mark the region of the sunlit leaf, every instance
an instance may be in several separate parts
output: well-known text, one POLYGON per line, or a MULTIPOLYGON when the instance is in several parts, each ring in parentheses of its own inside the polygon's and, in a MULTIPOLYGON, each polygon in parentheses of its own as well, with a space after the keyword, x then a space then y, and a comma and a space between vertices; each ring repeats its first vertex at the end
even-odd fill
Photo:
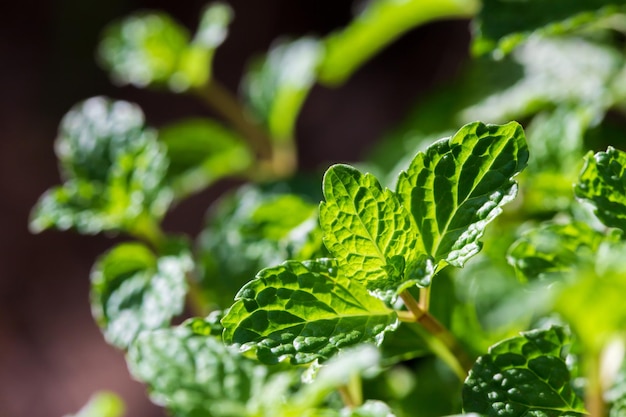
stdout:
POLYGON ((36 232, 53 227, 63 230, 73 228, 82 233, 96 233, 104 230, 125 231, 141 236, 152 233, 151 225, 162 218, 171 201, 171 192, 164 184, 168 161, 165 151, 157 141, 153 130, 145 129, 143 114, 137 106, 124 101, 112 101, 103 97, 95 97, 78 104, 67 113, 60 126, 56 147, 65 184, 47 191, 32 212, 31 229, 36 232))
POLYGON ((385 306, 383 302, 369 295, 367 291, 356 282, 351 282, 337 275, 337 266, 331 261, 321 260, 304 262, 288 261, 279 266, 262 270, 255 279, 246 284, 236 296, 236 301, 222 320, 225 330, 223 336, 225 342, 240 344, 243 351, 251 351, 261 362, 274 363, 287 359, 294 364, 301 364, 319 360, 326 360, 339 351, 363 342, 381 342, 385 332, 396 327, 396 313, 385 306))
POLYGON ((514 122, 504 125, 486 125, 476 121, 461 128, 452 138, 439 141, 417 155, 408 170, 400 174, 396 191, 401 204, 411 212, 419 231, 414 237, 421 241, 421 246, 440 265, 449 264, 460 267, 481 249, 480 239, 486 226, 502 211, 502 206, 516 196, 517 184, 512 178, 526 166, 528 151, 523 131, 520 125, 514 122))
POLYGON ((246 409, 246 404, 254 392, 260 391, 265 379, 267 372, 264 368, 243 357, 234 349, 227 347, 218 339, 208 336, 194 334, 190 328, 183 326, 175 328, 164 329, 142 333, 131 346, 127 358, 130 370, 134 377, 147 384, 152 401, 165 407, 178 417, 194 417, 198 416, 217 417, 240 417, 249 415, 246 409))
POLYGON ((347 27, 328 36, 325 42, 326 53, 322 62, 320 72, 320 80, 326 84, 335 85, 343 82, 366 61, 383 48, 407 31, 422 24, 441 19, 447 19, 472 16, 477 10, 480 2, 473 0, 410 0, 406 1, 386 0, 374 0, 368 2, 364 8, 347 27))
POLYGON ((473 412, 486 416, 518 416, 522 415, 579 416, 586 414, 582 399, 577 396, 572 387, 571 376, 565 361, 566 350, 570 342, 563 328, 553 327, 548 330, 535 330, 523 333, 519 336, 499 343, 491 347, 488 353, 478 358, 465 382, 463 390, 463 407, 466 412, 473 412))
POLYGON ((616 0, 552 0, 548 2, 541 0, 519 0, 515 1, 499 0, 483 0, 483 6, 477 18, 476 30, 477 35, 473 45, 473 50, 477 55, 493 51, 498 55, 506 54, 533 35, 560 35, 569 33, 597 23, 601 19, 626 11, 622 1, 616 0))
POLYGON ((101 391, 92 395, 89 401, 78 413, 64 416, 66 417, 123 417, 125 410, 125 406, 123 400, 117 395, 111 392, 101 391))
POLYGON ((182 312, 187 290, 186 275, 192 268, 192 261, 189 253, 184 250, 180 253, 158 257, 144 245, 137 243, 125 243, 117 246, 98 260, 91 274, 92 286, 92 308, 95 319, 102 328, 108 342, 120 348, 127 348, 141 331, 161 328, 169 325, 171 319, 182 312))
POLYGON ((242 91, 247 102, 255 116, 266 126, 274 139, 281 141, 293 139, 295 122, 300 109, 310 89, 315 82, 318 63, 322 49, 316 39, 308 37, 289 42, 282 42, 273 46, 266 56, 253 62, 242 82, 242 91))
POLYGON ((605 152, 589 153, 585 158, 585 163, 575 188, 576 196, 594 205, 594 213, 605 225, 626 231, 626 153, 609 146, 605 152))

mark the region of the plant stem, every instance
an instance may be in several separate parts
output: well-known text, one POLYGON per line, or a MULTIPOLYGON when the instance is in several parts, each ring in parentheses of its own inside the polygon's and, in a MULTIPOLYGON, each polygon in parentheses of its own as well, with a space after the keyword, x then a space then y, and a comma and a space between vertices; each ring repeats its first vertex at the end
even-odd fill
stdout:
POLYGON ((337 389, 345 405, 349 408, 355 408, 361 405, 363 401, 362 392, 362 382, 360 374, 353 374, 350 378, 347 384, 337 389))
POLYGON ((472 365, 472 363, 467 355, 454 336, 433 316, 423 309, 421 306, 409 292, 405 290, 400 295, 407 309, 412 313, 414 317, 413 321, 419 324, 438 341, 442 344, 453 359, 454 363, 451 363, 450 358, 446 355, 442 355, 435 349, 435 353, 439 354, 453 369, 462 381, 464 379, 472 365))
POLYGON ((590 354, 587 360, 586 366, 587 382, 585 390, 585 406, 590 416, 591 417, 604 417, 606 411, 605 402, 603 396, 603 386, 600 373, 600 360, 601 354, 590 354))
POLYGON ((430 288, 432 287, 428 286, 430 287, 420 288, 419 299, 419 304, 422 309, 427 312, 429 311, 430 301, 430 288))

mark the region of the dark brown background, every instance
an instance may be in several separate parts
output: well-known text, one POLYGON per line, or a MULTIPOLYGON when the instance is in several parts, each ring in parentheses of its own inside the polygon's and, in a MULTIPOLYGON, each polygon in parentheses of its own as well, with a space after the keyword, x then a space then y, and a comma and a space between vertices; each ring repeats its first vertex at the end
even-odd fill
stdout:
MULTIPOLYGON (((108 389, 119 393, 127 403, 129 417, 159 416, 164 414, 148 402, 143 386, 130 379, 121 353, 106 344, 91 317, 88 299, 89 283, 88 276, 93 260, 115 242, 104 236, 82 236, 72 233, 47 232, 34 236, 27 233, 28 212, 42 192, 60 181, 52 146, 60 118, 76 102, 100 93, 140 103, 151 125, 157 126, 182 116, 210 114, 198 103, 186 97, 114 87, 96 64, 93 54, 101 28, 114 18, 144 7, 165 10, 192 29, 204 2, 196 0, 174 2, 162 0, 109 0, 105 1, 57 0, 39 4, 27 1, 6 3, 0 27, 0 417, 54 417, 77 411, 95 390, 108 389)), ((402 118, 405 112, 428 88, 453 76, 467 55, 468 22, 457 21, 431 24, 409 33, 361 69, 347 84, 338 89, 315 88, 305 105, 298 126, 302 168, 310 170, 326 166, 330 162, 356 160, 382 133, 402 118)), ((263 52, 278 35, 325 34, 346 24, 351 17, 351 1, 328 0, 264 0, 260 1, 232 0, 236 15, 229 38, 216 55, 215 75, 234 91, 246 61, 252 54, 263 52)), ((203 214, 218 191, 211 189, 179 206, 166 220, 166 229, 195 235, 201 227, 203 214)))

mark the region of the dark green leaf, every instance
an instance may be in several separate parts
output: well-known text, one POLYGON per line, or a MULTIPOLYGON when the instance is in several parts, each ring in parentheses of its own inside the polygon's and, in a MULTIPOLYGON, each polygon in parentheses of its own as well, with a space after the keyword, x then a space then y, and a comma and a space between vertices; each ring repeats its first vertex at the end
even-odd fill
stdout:
POLYGON ((124 403, 119 396, 111 392, 103 391, 93 394, 89 401, 78 413, 71 415, 67 415, 64 417, 122 417, 125 412, 125 408, 124 403))
POLYGON ((159 138, 167 147, 167 151, 170 162, 168 173, 168 178, 176 195, 180 197, 200 191, 220 179, 226 176, 240 173, 250 167, 253 158, 244 140, 236 133, 226 128, 217 122, 207 119, 189 119, 162 128, 159 132, 159 138))
POLYGON ((224 346, 220 340, 213 337, 194 334, 190 328, 183 326, 176 328, 164 329, 142 333, 136 341, 132 344, 127 357, 131 374, 148 385, 151 398, 155 403, 163 405, 178 417, 240 417, 249 415, 246 408, 246 404, 255 392, 259 391, 264 383, 267 371, 262 367, 243 357, 234 349, 224 346))
POLYGON ((398 197, 403 206, 410 210, 419 231, 414 236, 420 240, 419 245, 441 266, 448 264, 460 267, 481 249, 480 239, 486 226, 502 211, 502 206, 516 196, 517 185, 513 178, 526 166, 528 151, 523 131, 520 125, 514 122, 504 125, 488 125, 476 122, 464 126, 451 138, 438 141, 424 152, 417 155, 408 170, 400 174, 397 186, 398 197))
POLYGON ((586 413, 582 399, 578 397, 572 389, 570 373, 565 362, 566 350, 570 342, 563 328, 553 327, 548 330, 537 330, 526 332, 520 336, 500 342, 490 348, 488 354, 479 357, 470 372, 463 389, 463 406, 465 411, 493 417, 530 415, 563 416, 579 416, 586 413))
POLYGON ((479 55, 494 50, 497 55, 505 54, 511 51, 520 43, 526 40, 532 35, 559 35, 569 33, 593 24, 597 24, 598 20, 626 11, 623 1, 617 0, 551 0, 547 2, 543 0, 484 0, 482 9, 478 16, 476 25, 477 33, 472 50, 479 55))
POLYGON ((171 192, 163 183, 168 163, 166 152, 156 140, 154 132, 143 128, 143 114, 137 106, 123 101, 111 101, 103 97, 95 97, 78 104, 67 113, 61 124, 56 144, 56 148, 65 182, 62 186, 51 189, 41 198, 32 215, 31 228, 37 232, 53 227, 63 230, 73 228, 82 233, 95 233, 105 230, 124 230, 143 237, 152 233, 153 224, 162 218, 171 201, 171 192))
POLYGON ((326 360, 338 351, 357 344, 370 341, 381 342, 385 332, 396 327, 396 313, 385 306, 383 302, 369 295, 365 288, 338 275, 336 263, 326 260, 302 262, 288 261, 279 266, 262 270, 255 279, 244 286, 236 296, 236 301, 221 322, 225 328, 223 337, 226 343, 240 344, 243 351, 252 351, 260 361, 267 363, 274 363, 287 359, 294 364, 308 363, 317 359, 321 361, 326 360))
POLYGON ((417 26, 436 20, 472 16, 479 7, 479 2, 474 0, 457 1, 441 0, 412 0, 399 2, 394 0, 374 0, 369 2, 354 20, 344 29, 330 35, 325 41, 326 52, 321 65, 320 78, 324 83, 335 85, 343 82, 366 61, 383 48, 407 31, 417 26))
POLYGON ((120 348, 127 348, 141 331, 161 328, 168 325, 173 317, 182 312, 187 289, 186 276, 193 266, 190 254, 186 251, 157 258, 147 247, 138 243, 125 243, 117 246, 98 260, 91 274, 92 284, 92 309, 95 318, 102 328, 108 342, 120 348))
POLYGON ((267 56, 254 62, 243 80, 242 91, 252 111, 267 127, 273 138, 279 141, 293 140, 295 122, 300 109, 310 89, 315 81, 318 63, 323 49, 315 38, 303 38, 290 42, 282 42, 272 47, 267 56))
POLYGON ((585 157, 585 165, 580 174, 578 182, 575 186, 576 196, 590 202, 595 208, 594 213, 606 226, 615 227, 626 232, 626 153, 609 146, 606 152, 590 153, 585 157))
POLYGON ((325 201, 320 204, 320 221, 324 235, 324 243, 333 256, 339 260, 339 267, 347 278, 356 280, 375 292, 398 292, 416 283, 427 286, 432 272, 430 261, 424 254, 423 246, 418 245, 418 230, 405 209, 391 190, 383 190, 375 177, 370 174, 362 174, 353 167, 346 165, 334 165, 325 172, 323 187, 325 201))

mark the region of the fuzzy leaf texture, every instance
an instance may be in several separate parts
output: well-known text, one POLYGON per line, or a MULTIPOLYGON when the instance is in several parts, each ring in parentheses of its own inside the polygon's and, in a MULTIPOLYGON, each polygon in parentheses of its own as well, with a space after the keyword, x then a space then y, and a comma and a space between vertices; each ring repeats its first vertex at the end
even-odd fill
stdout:
POLYGON ((473 412, 490 417, 541 415, 552 417, 563 416, 581 416, 586 413, 582 399, 576 395, 572 387, 570 373, 565 362, 565 351, 570 341, 564 330, 558 327, 553 327, 547 330, 535 330, 523 333, 519 336, 501 342, 491 347, 486 355, 479 357, 466 379, 463 390, 463 407, 466 412, 473 412))
POLYGON ((575 188, 576 196, 585 200, 593 205, 596 216, 608 227, 614 227, 626 232, 626 153, 609 146, 605 152, 590 153, 585 156, 585 163, 575 188))
POLYGON ((183 311, 187 287, 185 275, 192 270, 193 265, 189 251, 184 249, 178 253, 158 257, 144 245, 137 243, 125 243, 117 246, 103 256, 97 261, 91 274, 92 286, 91 298, 93 315, 101 327, 108 342, 120 348, 126 349, 141 331, 161 328, 169 325, 171 319, 183 311))
POLYGON ((504 125, 486 125, 476 121, 463 127, 451 138, 440 140, 415 157, 409 168, 400 174, 397 185, 397 194, 401 204, 410 211, 420 233, 415 235, 419 240, 418 246, 422 246, 440 267, 446 264, 461 267, 472 256, 479 252, 482 245, 479 240, 483 235, 486 225, 501 213, 503 205, 515 197, 518 185, 512 178, 526 167, 528 151, 523 129, 515 121, 504 125))
POLYGON ((62 230, 73 228, 82 233, 96 233, 106 230, 118 231, 122 230, 142 235, 150 225, 163 217, 171 201, 171 192, 164 183, 168 162, 165 150, 156 140, 154 132, 144 127, 144 115, 136 105, 123 101, 115 101, 102 97, 94 97, 76 105, 68 112, 61 123, 55 146, 65 184, 48 190, 41 198, 31 214, 31 230, 38 232, 52 227, 62 230))
POLYGON ((369 295, 365 288, 338 275, 336 263, 328 260, 302 262, 288 261, 279 266, 262 270, 255 279, 246 284, 235 297, 236 301, 221 321, 225 329, 223 334, 224 342, 239 344, 242 351, 248 351, 265 363, 275 363, 286 360, 293 364, 304 364, 316 360, 324 361, 342 349, 366 342, 381 342, 385 332, 396 327, 397 320, 395 312, 386 307, 383 302, 369 295))
POLYGON ((498 55, 506 54, 533 35, 560 35, 573 32, 586 26, 591 26, 600 20, 625 11, 626 7, 621 0, 552 0, 548 2, 541 0, 519 0, 515 1, 501 0, 484 0, 482 9, 477 18, 476 30, 477 34, 472 48, 475 54, 481 54, 493 51, 498 55))
POLYGON ((333 256, 338 259, 341 273, 348 278, 356 280, 374 292, 398 292, 410 285, 417 283, 425 286, 429 281, 432 270, 429 260, 425 258, 423 248, 417 245, 419 232, 411 218, 394 193, 387 189, 383 190, 376 178, 370 174, 363 174, 354 168, 347 165, 335 165, 328 169, 324 176, 323 187, 325 201, 320 204, 320 221, 324 234, 324 243, 333 256))
POLYGON ((220 340, 213 337, 195 334, 189 327, 181 326, 176 328, 164 329, 142 333, 136 341, 132 344, 127 357, 129 368, 133 376, 148 385, 151 399, 157 404, 163 405, 177 417, 239 417, 249 415, 245 407, 253 392, 257 392, 265 381, 266 369, 243 357, 234 349, 224 346, 220 340))

